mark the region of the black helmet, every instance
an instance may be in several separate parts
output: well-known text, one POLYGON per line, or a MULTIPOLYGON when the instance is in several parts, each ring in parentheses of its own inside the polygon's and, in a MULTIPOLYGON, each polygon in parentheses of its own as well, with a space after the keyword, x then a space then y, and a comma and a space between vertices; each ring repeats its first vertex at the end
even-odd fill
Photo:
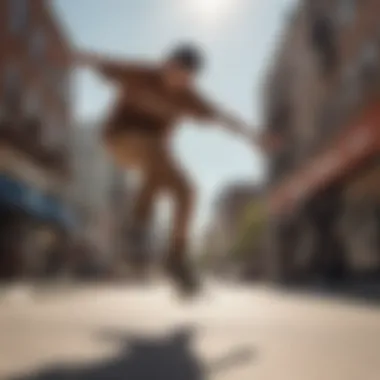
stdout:
POLYGON ((189 70, 197 72, 203 68, 204 64, 204 58, 201 50, 193 45, 189 44, 182 44, 173 49, 169 55, 169 60, 177 63, 189 70))

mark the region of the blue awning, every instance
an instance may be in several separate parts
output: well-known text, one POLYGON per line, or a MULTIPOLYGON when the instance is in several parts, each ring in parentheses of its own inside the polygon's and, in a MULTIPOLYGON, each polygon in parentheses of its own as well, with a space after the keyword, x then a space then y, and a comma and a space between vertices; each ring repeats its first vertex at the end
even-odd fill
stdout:
POLYGON ((16 208, 24 212, 45 222, 58 224, 66 228, 73 228, 76 222, 74 213, 61 201, 38 190, 23 182, 16 180, 5 175, 0 175, 0 205, 3 207, 12 208, 16 208))

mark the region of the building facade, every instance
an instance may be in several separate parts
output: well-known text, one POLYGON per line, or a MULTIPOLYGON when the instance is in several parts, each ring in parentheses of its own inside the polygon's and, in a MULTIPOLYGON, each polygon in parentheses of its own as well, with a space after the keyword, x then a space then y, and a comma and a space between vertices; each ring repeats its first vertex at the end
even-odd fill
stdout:
POLYGON ((269 156, 270 170, 268 188, 272 214, 269 263, 271 276, 278 278, 292 278, 312 275, 334 277, 380 267, 379 244, 379 222, 378 218, 379 196, 378 136, 380 80, 380 4, 377 0, 359 1, 317 1, 305 0, 300 3, 285 30, 265 85, 266 109, 266 130, 282 136, 284 143, 283 148, 269 156), (360 219, 361 229, 356 225, 360 219))
POLYGON ((71 173, 70 149, 71 129, 71 87, 70 82, 71 60, 71 48, 70 43, 49 2, 41 0, 9 0, 0 2, 0 180, 0 190, 2 221, 2 269, 8 273, 19 274, 25 257, 29 257, 34 266, 38 255, 37 238, 35 234, 47 229, 66 234, 69 222, 67 191, 71 173))
POLYGON ((73 178, 70 190, 70 196, 77 212, 79 220, 77 232, 77 241, 83 249, 87 251, 92 261, 92 265, 96 266, 101 270, 112 270, 120 264, 121 257, 125 249, 126 225, 131 205, 131 193, 130 184, 124 171, 116 168, 103 146, 99 127, 94 123, 84 123, 74 128, 72 149, 73 163, 73 178))
POLYGON ((253 183, 236 183, 233 185, 229 186, 222 190, 216 200, 214 208, 214 214, 206 233, 204 244, 204 254, 208 256, 209 266, 214 267, 214 269, 227 270, 233 269, 234 264, 247 266, 248 271, 248 265, 256 265, 255 256, 256 253, 249 241, 245 240, 243 249, 239 240, 243 238, 243 228, 249 227, 243 225, 245 215, 250 204, 254 201, 260 199, 262 195, 262 191, 260 187, 253 183), (239 252, 235 251, 239 246, 239 252))

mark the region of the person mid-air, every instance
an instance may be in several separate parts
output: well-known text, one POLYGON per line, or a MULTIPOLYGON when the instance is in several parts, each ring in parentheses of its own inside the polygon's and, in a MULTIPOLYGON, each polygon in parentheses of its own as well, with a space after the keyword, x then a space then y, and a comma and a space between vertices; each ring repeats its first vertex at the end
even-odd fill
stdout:
MULTIPOLYGON (((77 53, 77 64, 90 67, 118 86, 120 91, 115 105, 105 123, 103 131, 104 144, 116 163, 125 168, 136 168, 142 172, 144 180, 133 211, 131 234, 131 239, 135 242, 134 257, 144 258, 140 251, 145 239, 145 234, 152 212, 153 203, 159 193, 165 191, 172 197, 175 207, 171 240, 166 262, 167 273, 183 291, 191 292, 197 289, 197 281, 188 259, 187 251, 191 218, 194 207, 195 189, 185 171, 173 155, 169 146, 170 136, 183 118, 192 118, 197 121, 218 123, 222 126, 236 133, 246 134, 253 142, 254 136, 247 126, 201 96, 195 87, 195 81, 203 66, 202 52, 192 45, 184 44, 173 49, 162 62, 156 64, 140 62, 120 62, 92 53, 77 53)), ((268 141, 257 137, 256 143, 267 146, 268 141)))

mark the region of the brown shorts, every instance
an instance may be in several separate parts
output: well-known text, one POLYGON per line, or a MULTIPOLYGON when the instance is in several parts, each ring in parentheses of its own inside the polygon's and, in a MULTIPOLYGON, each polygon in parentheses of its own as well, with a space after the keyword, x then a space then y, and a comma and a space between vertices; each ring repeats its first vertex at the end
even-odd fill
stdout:
POLYGON ((165 153, 165 144, 157 135, 148 133, 131 130, 126 130, 113 133, 105 134, 104 139, 106 148, 111 155, 117 165, 128 168, 135 169, 145 169, 157 160, 160 161, 160 157, 165 153))

